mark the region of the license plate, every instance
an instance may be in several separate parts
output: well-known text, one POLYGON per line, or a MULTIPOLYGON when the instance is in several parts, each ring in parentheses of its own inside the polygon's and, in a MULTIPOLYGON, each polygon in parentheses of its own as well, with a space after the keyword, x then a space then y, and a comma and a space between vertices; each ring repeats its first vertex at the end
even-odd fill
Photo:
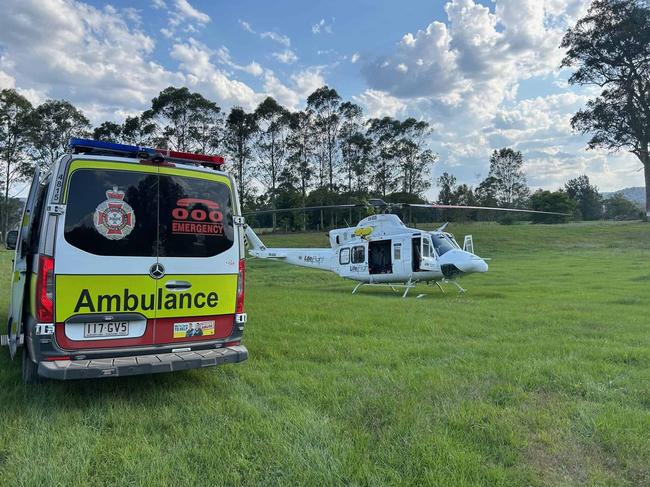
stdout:
POLYGON ((113 337, 128 336, 129 332, 129 322, 124 321, 122 322, 100 322, 84 323, 84 338, 113 337))

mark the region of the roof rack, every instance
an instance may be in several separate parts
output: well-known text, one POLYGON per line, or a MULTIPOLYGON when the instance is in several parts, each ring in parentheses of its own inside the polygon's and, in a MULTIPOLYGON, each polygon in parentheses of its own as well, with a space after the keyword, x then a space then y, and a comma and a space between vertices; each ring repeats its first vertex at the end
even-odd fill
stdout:
POLYGON ((158 158, 167 162, 200 165, 218 170, 225 162, 224 157, 175 151, 167 149, 143 147, 81 138, 70 138, 68 145, 71 152, 77 154, 87 154, 111 156, 136 158, 148 160, 154 160, 158 158))

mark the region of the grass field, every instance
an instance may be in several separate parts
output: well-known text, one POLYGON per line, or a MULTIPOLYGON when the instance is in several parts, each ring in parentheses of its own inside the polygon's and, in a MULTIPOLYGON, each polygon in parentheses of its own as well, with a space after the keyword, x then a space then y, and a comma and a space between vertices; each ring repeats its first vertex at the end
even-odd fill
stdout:
MULTIPOLYGON (((449 228, 459 236, 472 232, 478 254, 493 258, 488 274, 467 277, 463 282, 469 293, 459 296, 450 286, 445 296, 434 288, 424 288, 425 299, 401 298, 389 291, 363 288, 356 296, 349 293, 354 285, 331 274, 249 259, 247 282, 248 321, 245 338, 251 360, 242 364, 156 376, 22 386, 19 363, 11 363, 5 348, 0 355, 0 485, 381 485, 650 485, 650 225, 638 223, 588 223, 552 226, 476 224, 449 228)), ((302 246, 326 244, 323 234, 265 236, 266 245, 302 246)), ((2 251, 3 286, 0 315, 6 315, 10 254, 2 251)))

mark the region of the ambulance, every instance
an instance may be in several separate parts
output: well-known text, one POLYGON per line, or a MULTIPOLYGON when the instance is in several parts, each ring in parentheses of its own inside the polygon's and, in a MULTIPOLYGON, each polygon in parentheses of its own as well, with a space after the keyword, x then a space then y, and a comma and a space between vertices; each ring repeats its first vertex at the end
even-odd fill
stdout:
POLYGON ((234 180, 222 170, 224 160, 220 157, 73 138, 69 149, 42 178, 36 171, 28 196, 16 243, 7 334, 2 338, 13 358, 21 352, 23 381, 27 383, 47 378, 60 380, 111 377, 174 371, 246 361, 249 352, 241 343, 247 316, 244 310, 244 224, 234 180))

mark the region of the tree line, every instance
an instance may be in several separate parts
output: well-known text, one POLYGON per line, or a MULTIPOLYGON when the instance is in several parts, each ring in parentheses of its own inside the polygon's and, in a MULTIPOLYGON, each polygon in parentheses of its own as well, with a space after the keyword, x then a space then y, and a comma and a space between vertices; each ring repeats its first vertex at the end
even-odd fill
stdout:
POLYGON ((478 220, 495 218, 504 223, 509 223, 519 219, 529 219, 536 223, 562 223, 571 219, 588 220, 611 219, 640 219, 643 215, 641 208, 618 193, 607 198, 603 197, 596 186, 591 184, 586 174, 569 180, 558 191, 538 190, 534 192, 528 187, 523 167, 523 154, 508 147, 493 152, 490 158, 490 167, 488 176, 475 187, 457 183, 456 177, 446 172, 436 180, 440 190, 438 200, 440 204, 490 207, 501 208, 527 208, 540 211, 563 213, 567 216, 535 214, 514 216, 479 210, 445 210, 444 218, 450 220, 478 220))
MULTIPOLYGON (((121 123, 106 121, 93 128, 80 109, 65 100, 49 100, 36 107, 14 89, 5 89, 0 94, 0 157, 4 171, 0 184, 4 192, 3 209, 9 208, 9 189, 30 177, 36 165, 46 171, 65 150, 68 139, 75 136, 142 146, 153 146, 180 151, 224 155, 227 159, 226 170, 235 175, 244 211, 267 208, 273 209, 290 205, 299 207, 364 201, 371 196, 385 197, 396 192, 421 200, 424 192, 431 186, 430 168, 437 158, 429 146, 430 124, 413 118, 366 118, 360 105, 342 99, 335 89, 323 85, 308 96, 304 109, 291 111, 268 96, 251 112, 235 105, 227 114, 213 101, 184 87, 167 87, 153 99, 150 108, 137 115, 129 116, 121 123)), ((4 211, 2 222, 3 235, 9 227, 10 211, 4 211)), ((321 211, 318 224, 322 228, 333 215, 321 211)), ((302 226, 313 223, 311 216, 302 218, 302 226)), ((277 217, 271 216, 271 226, 277 225, 277 217)))

